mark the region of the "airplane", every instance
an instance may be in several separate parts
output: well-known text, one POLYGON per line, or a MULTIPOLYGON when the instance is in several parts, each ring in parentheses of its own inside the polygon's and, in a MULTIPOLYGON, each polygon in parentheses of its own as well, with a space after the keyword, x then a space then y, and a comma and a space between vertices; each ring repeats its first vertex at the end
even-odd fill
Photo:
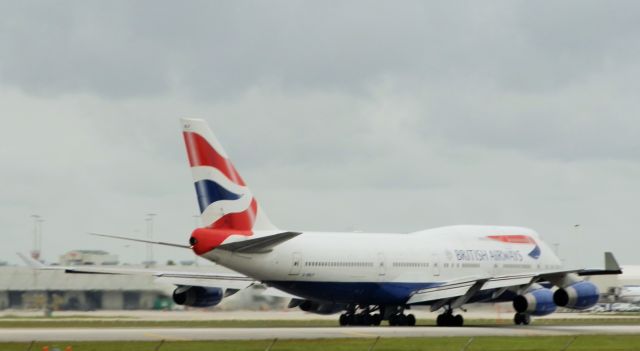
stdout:
POLYGON ((621 286, 619 294, 617 294, 616 299, 617 301, 622 302, 633 304, 640 304, 640 285, 626 285, 622 287, 621 286))
POLYGON ((231 162, 227 154, 204 120, 186 118, 181 121, 188 159, 204 226, 193 231, 187 244, 159 242, 105 234, 96 235, 190 249, 199 256, 239 273, 234 275, 144 270, 128 270, 116 267, 48 267, 74 273, 151 274, 164 281, 177 285, 172 297, 177 304, 196 307, 214 306, 224 298, 243 288, 258 282, 267 286, 266 294, 291 298, 289 307, 320 314, 340 314, 338 321, 341 326, 356 325, 380 325, 383 320, 392 326, 415 326, 416 316, 406 313, 412 306, 428 305, 431 311, 441 311, 436 320, 438 326, 463 326, 463 315, 455 313, 469 303, 512 302, 515 310, 514 321, 515 325, 529 325, 533 316, 543 316, 555 312, 558 307, 581 310, 594 306, 600 297, 598 287, 582 277, 593 275, 620 274, 622 270, 611 253, 605 253, 605 269, 565 269, 561 261, 534 230, 521 227, 481 225, 456 225, 405 233, 315 232, 281 230, 273 224, 231 162))

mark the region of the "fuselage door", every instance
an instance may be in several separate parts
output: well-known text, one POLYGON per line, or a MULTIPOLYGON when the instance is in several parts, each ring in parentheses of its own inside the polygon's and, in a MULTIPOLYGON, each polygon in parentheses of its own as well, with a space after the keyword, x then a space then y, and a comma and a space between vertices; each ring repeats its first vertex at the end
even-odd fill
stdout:
POLYGON ((431 264, 432 268, 433 276, 436 277, 440 276, 440 266, 441 262, 438 261, 440 261, 439 256, 437 253, 433 253, 432 256, 431 264))
POLYGON ((386 261, 384 253, 380 252, 378 254, 378 263, 377 261, 378 269, 378 275, 381 279, 382 278, 386 276, 386 261))
POLYGON ((292 260, 289 275, 299 275, 301 270, 301 266, 302 262, 301 255, 299 252, 296 252, 292 254, 292 260))

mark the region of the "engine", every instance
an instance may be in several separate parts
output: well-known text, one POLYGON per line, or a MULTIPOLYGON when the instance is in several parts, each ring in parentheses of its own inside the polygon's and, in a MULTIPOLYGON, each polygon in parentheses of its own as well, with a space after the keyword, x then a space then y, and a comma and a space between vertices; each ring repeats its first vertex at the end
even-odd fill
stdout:
POLYGON ((209 307, 214 306, 220 303, 224 296, 224 290, 220 288, 215 288, 195 286, 180 286, 173 291, 173 300, 176 304, 194 307, 209 307))
POLYGON ((302 311, 313 313, 327 315, 337 313, 345 310, 347 306, 343 304, 327 303, 320 303, 308 300, 295 300, 296 302, 292 301, 289 306, 292 307, 298 306, 302 311))
POLYGON ((589 308, 593 306, 598 302, 599 296, 599 290, 594 284, 588 281, 581 281, 557 290, 552 297, 557 306, 580 310, 589 308))
POLYGON ((557 307, 554 301, 554 294, 550 289, 544 288, 540 288, 518 296, 513 301, 513 306, 516 311, 520 313, 525 313, 537 316, 542 316, 554 313, 557 307))

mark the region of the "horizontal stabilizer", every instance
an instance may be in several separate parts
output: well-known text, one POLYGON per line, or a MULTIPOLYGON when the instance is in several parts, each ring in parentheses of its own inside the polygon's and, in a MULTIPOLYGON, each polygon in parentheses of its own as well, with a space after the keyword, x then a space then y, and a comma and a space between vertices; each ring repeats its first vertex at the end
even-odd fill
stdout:
POLYGON ((159 241, 153 241, 141 239, 127 237, 114 235, 95 233, 91 232, 90 235, 116 239, 132 241, 150 244, 154 244, 159 245, 177 247, 182 248, 191 249, 191 246, 182 244, 171 243, 159 241))
POLYGON ((270 252, 272 248, 301 234, 298 232, 285 232, 276 234, 263 237, 235 242, 224 244, 217 247, 216 250, 224 250, 236 253, 245 253, 249 254, 264 253, 270 252))
POLYGON ((45 267, 46 267, 43 263, 37 260, 22 253, 17 253, 17 254, 25 263, 28 267, 35 269, 41 269, 45 267))
POLYGON ((581 276, 604 275, 613 275, 622 274, 622 270, 614 256, 612 252, 605 252, 604 255, 605 265, 605 269, 584 269, 576 273, 581 276))

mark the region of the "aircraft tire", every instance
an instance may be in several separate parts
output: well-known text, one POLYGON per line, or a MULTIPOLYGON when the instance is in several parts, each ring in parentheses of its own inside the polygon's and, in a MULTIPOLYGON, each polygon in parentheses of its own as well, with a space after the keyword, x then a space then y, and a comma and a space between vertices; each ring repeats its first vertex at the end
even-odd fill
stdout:
POLYGON ((531 318, 529 314, 521 313, 516 313, 514 317, 514 323, 517 325, 529 325, 531 321, 531 318))
POLYGON ((372 319, 373 325, 378 326, 381 324, 382 320, 382 316, 379 314, 374 314, 373 316, 372 314, 372 319))
POLYGON ((389 326, 396 326, 397 324, 397 315, 391 315, 389 318, 388 323, 389 321, 389 326))
POLYGON ((369 314, 363 314, 361 317, 361 319, 362 325, 367 326, 369 326, 373 325, 373 319, 371 315, 369 314))
POLYGON ((416 324, 416 319, 414 315, 413 314, 409 314, 408 316, 407 314, 407 325, 410 326, 415 326, 416 324))
POLYGON ((340 315, 339 320, 339 325, 341 326, 345 326, 349 325, 350 320, 350 316, 345 313, 344 313, 340 315))
POLYGON ((399 314, 397 317, 398 321, 398 325, 401 326, 407 326, 408 324, 408 320, 407 316, 403 314, 399 314))
POLYGON ((455 326, 463 326, 464 322, 464 319, 462 315, 458 314, 459 315, 455 315, 452 319, 452 325, 455 326))

